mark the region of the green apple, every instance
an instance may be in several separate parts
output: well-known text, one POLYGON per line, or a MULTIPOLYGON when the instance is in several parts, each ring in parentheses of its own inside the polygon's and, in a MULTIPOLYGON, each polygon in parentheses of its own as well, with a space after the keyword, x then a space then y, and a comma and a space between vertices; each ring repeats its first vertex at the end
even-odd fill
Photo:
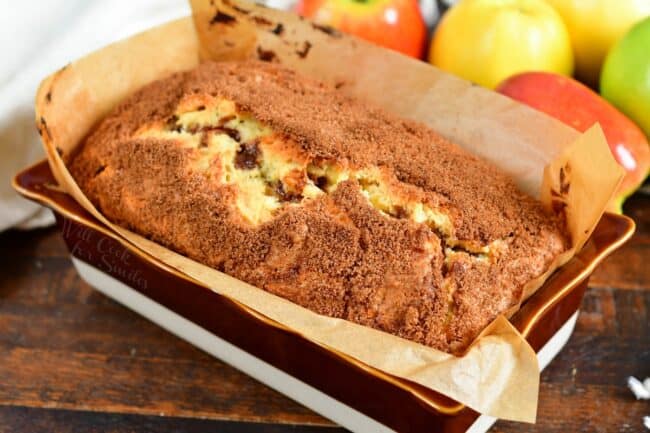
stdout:
POLYGON ((609 52, 604 64, 600 80, 600 89, 602 95, 631 119, 650 137, 650 17, 635 25, 609 52))

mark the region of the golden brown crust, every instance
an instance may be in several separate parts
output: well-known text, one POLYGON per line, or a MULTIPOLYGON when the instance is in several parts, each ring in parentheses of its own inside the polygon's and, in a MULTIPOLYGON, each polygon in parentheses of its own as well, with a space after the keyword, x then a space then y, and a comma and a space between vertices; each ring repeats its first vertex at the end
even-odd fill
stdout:
MULTIPOLYGON (((420 124, 401 119, 275 65, 252 63, 207 63, 194 70, 150 84, 125 101, 99 125, 70 164, 73 175, 89 198, 107 217, 185 255, 325 315, 344 318, 447 351, 459 352, 496 316, 520 301, 524 284, 542 273, 566 245, 558 221, 544 212, 538 202, 518 191, 509 179, 490 164, 466 152, 420 124), (238 113, 244 113, 269 128, 272 134, 240 145, 234 165, 237 171, 254 169, 263 155, 281 155, 304 166, 326 160, 352 171, 379 167, 386 184, 399 200, 445 211, 453 225, 453 237, 418 221, 398 205, 385 212, 360 192, 366 180, 358 176, 345 180, 309 199, 300 194, 307 183, 319 183, 298 170, 270 185, 278 207, 254 225, 244 217, 235 204, 243 185, 219 181, 227 167, 207 151, 216 145, 202 128, 181 133, 204 134, 194 142, 173 136, 179 105, 208 104, 217 99, 235 102, 238 113), (476 252, 476 246, 492 249, 488 257, 476 252), (157 135, 147 135, 143 128, 154 128, 157 135)), ((222 126, 210 128, 210 133, 229 135, 233 143, 243 141, 238 132, 222 126)))

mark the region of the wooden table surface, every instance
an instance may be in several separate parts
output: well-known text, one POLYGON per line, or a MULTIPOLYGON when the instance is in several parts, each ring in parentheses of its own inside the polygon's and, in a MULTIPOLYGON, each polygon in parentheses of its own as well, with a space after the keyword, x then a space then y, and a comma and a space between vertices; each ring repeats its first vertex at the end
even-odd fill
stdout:
MULTIPOLYGON (((95 291, 81 280, 72 266, 63 241, 54 228, 28 232, 9 231, 0 236, 0 431, 93 432, 335 432, 342 431, 327 420, 175 337, 95 291)), ((626 212, 636 220, 638 227, 633 239, 604 263, 592 277, 573 336, 567 346, 542 375, 537 425, 498 422, 491 432, 643 432, 642 415, 650 415, 650 402, 636 401, 626 386, 626 376, 650 377, 650 197, 635 196, 626 204, 626 212)))

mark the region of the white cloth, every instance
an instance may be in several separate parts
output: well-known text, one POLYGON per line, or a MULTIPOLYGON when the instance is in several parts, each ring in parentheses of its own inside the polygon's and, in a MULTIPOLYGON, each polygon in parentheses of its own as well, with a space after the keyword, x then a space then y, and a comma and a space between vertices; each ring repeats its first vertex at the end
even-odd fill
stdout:
POLYGON ((17 195, 10 186, 11 178, 21 169, 40 159, 44 156, 34 123, 33 104, 35 92, 42 78, 73 60, 107 44, 169 20, 191 14, 187 0, 133 0, 125 1, 93 0, 58 0, 20 1, 0 0, 0 47, 4 58, 0 65, 0 231, 13 227, 29 228, 50 224, 54 221, 51 213, 17 195))

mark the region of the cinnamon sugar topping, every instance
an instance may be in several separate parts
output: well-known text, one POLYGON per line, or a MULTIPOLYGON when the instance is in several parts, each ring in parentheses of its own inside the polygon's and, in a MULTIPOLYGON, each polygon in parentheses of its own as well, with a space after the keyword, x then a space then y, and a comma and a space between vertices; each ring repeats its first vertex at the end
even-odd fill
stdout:
POLYGON ((488 163, 468 153, 419 123, 405 120, 279 66, 260 62, 204 63, 196 69, 152 83, 125 101, 91 133, 80 153, 71 162, 71 172, 89 198, 112 220, 194 259, 325 315, 343 318, 450 352, 460 352, 496 315, 520 303, 524 284, 541 274, 566 245, 561 222, 535 200, 518 191, 513 182, 488 163))

